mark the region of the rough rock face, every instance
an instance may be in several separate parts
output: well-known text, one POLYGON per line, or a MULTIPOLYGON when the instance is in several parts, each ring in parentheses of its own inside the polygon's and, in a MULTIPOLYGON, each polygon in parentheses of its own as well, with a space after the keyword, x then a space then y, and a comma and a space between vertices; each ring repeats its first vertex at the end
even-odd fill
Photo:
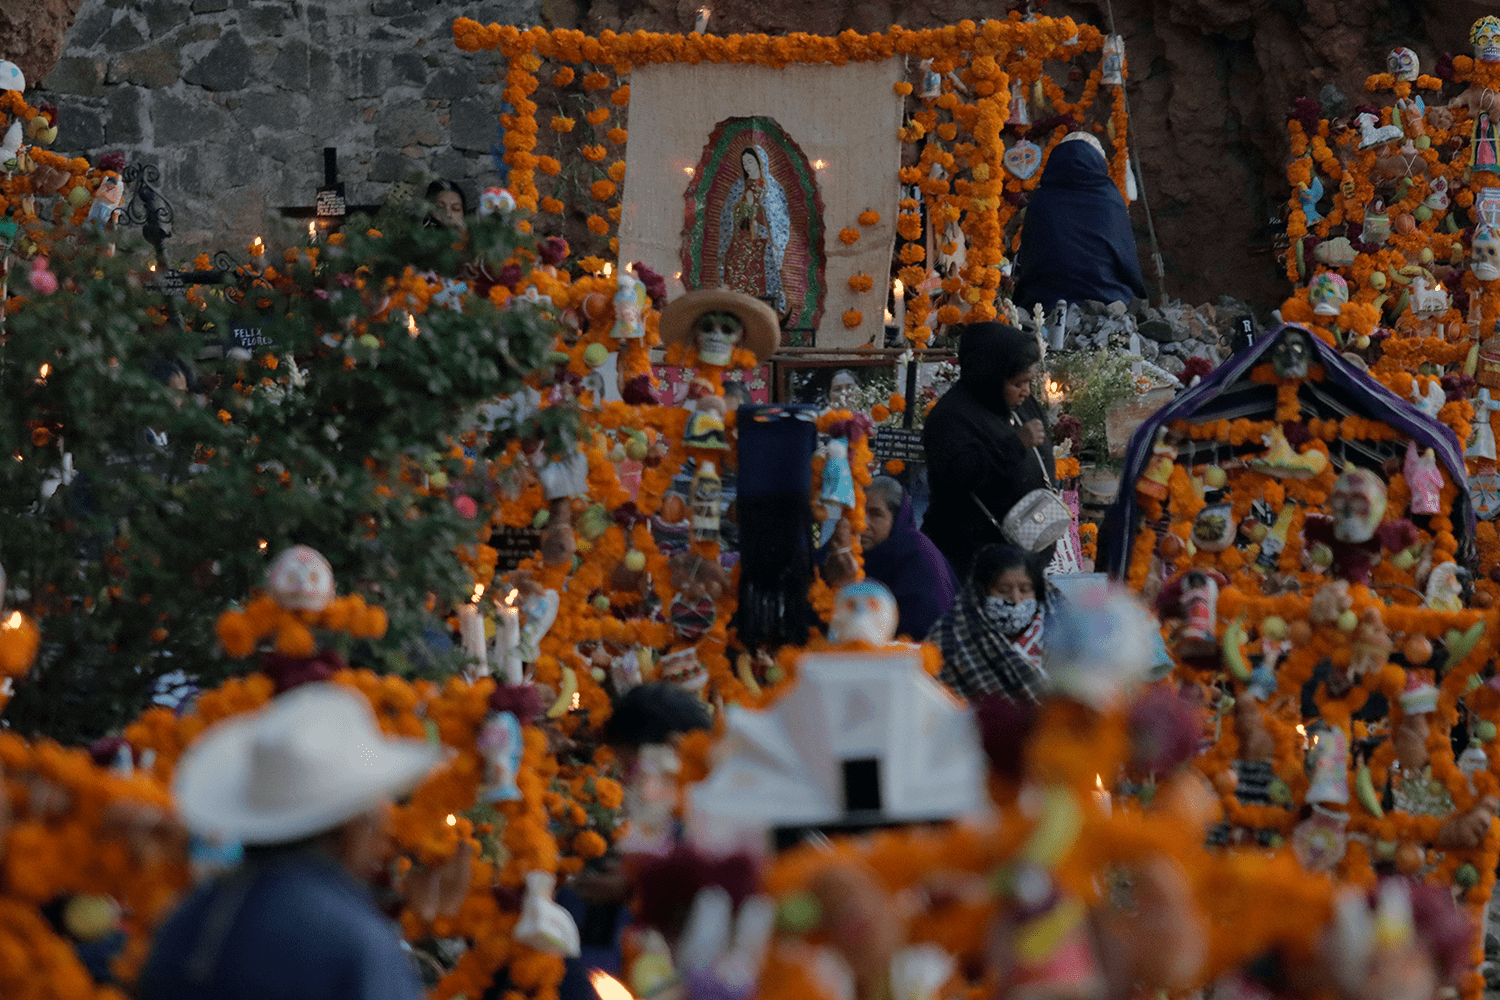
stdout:
POLYGON ((19 65, 29 82, 40 81, 55 66, 63 51, 65 39, 83 0, 8 0, 0 5, 0 57, 19 65))

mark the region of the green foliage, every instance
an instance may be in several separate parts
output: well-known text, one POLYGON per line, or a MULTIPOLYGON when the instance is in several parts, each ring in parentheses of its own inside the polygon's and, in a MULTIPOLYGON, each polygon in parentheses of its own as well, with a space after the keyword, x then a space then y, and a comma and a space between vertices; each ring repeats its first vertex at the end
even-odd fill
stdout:
MULTIPOLYGON (((64 241, 50 261, 64 287, 52 296, 35 297, 7 319, 0 354, 0 534, 0 564, 9 572, 10 601, 41 620, 43 653, 5 712, 15 729, 82 741, 122 725, 139 713, 159 675, 179 669, 206 685, 254 664, 225 661, 211 629, 216 615, 260 584, 269 558, 292 544, 309 544, 330 559, 341 592, 358 591, 386 608, 391 624, 386 640, 348 648, 358 664, 381 670, 443 672, 454 666, 418 639, 438 619, 424 608, 430 593, 444 607, 472 586, 454 551, 483 539, 451 502, 461 489, 487 508, 493 486, 450 455, 451 438, 470 428, 477 405, 520 389, 524 375, 543 366, 556 328, 540 307, 502 309, 467 295, 461 311, 437 307, 416 317, 421 334, 409 335, 403 291, 386 288, 419 271, 454 279, 469 260, 483 256, 494 270, 518 251, 530 254, 531 239, 499 219, 480 219, 457 250, 452 232, 399 221, 377 239, 352 221, 346 247, 324 246, 315 265, 305 256, 270 282, 242 272, 236 285, 208 294, 203 309, 188 304, 185 330, 163 322, 162 298, 141 280, 146 257, 139 245, 108 256, 99 243, 64 241), (163 386, 151 370, 171 358, 196 358, 236 326, 258 327, 274 346, 206 364, 198 398, 163 386), (403 457, 450 474, 450 495, 420 496, 398 480, 403 457), (44 498, 44 481, 57 477, 64 453, 70 456, 74 479, 44 498)), ((550 433, 553 450, 568 439, 565 417, 550 433)), ((505 448, 502 434, 486 450, 505 448)))
POLYGON ((1106 352, 1075 352, 1049 354, 1048 361, 1049 376, 1061 386, 1064 412, 1078 418, 1082 428, 1081 451, 1085 457, 1104 464, 1108 458, 1106 418, 1111 411, 1135 396, 1136 386, 1129 359, 1106 352))

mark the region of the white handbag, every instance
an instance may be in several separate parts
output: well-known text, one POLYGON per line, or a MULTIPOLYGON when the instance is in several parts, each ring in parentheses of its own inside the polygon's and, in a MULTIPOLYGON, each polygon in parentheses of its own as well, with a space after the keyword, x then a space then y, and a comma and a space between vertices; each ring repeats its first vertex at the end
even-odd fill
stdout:
MULTIPOLYGON (((970 496, 981 511, 1009 542, 1028 552, 1039 552, 1058 542, 1069 530, 1072 524, 1072 513, 1054 488, 1049 486, 1029 491, 1007 513, 1002 521, 998 521, 973 492, 970 496)), ((1043 472, 1044 481, 1051 481, 1041 457, 1034 448, 1029 448, 1043 472)), ((1012 421, 1018 425, 1020 420, 1012 413, 1012 421)))

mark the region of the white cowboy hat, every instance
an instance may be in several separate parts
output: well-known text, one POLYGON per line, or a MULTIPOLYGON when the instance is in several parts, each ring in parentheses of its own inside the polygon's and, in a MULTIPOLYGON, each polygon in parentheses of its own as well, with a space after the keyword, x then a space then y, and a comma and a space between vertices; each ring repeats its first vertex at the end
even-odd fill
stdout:
POLYGON ((440 749, 419 741, 384 737, 366 700, 356 692, 332 683, 306 684, 278 698, 260 712, 227 720, 212 727, 184 753, 176 771, 174 790, 182 818, 194 833, 232 838, 249 845, 292 842, 327 831, 419 783, 440 759, 440 749))

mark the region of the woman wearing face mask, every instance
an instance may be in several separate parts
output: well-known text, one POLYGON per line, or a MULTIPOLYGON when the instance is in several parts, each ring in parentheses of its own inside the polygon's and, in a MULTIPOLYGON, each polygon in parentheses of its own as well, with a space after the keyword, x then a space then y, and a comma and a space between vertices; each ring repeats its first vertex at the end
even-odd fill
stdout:
MULTIPOLYGON (((960 381, 939 399, 927 419, 922 433, 932 497, 921 528, 947 558, 961 580, 967 576, 975 551, 983 544, 1005 542, 997 525, 1028 492, 1052 485, 1054 466, 1040 407, 1030 392, 1042 358, 1036 338, 1004 324, 989 322, 964 326, 959 336, 960 381)), ((1041 554, 1042 566, 1052 557, 1050 548, 1041 554)))
POLYGON ((952 608, 939 619, 926 640, 939 646, 945 662, 938 679, 962 697, 973 700, 997 693, 1018 700, 1039 701, 1047 683, 1042 667, 1045 615, 1057 599, 1055 592, 1049 594, 1031 557, 1014 546, 996 544, 983 547, 975 556, 971 577, 952 608))

